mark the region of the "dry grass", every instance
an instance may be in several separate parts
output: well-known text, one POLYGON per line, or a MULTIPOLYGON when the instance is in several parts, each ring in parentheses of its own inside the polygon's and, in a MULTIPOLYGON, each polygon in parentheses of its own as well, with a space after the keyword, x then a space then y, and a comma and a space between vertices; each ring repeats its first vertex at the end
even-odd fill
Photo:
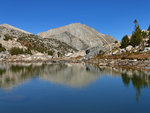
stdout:
POLYGON ((150 53, 142 53, 136 52, 138 53, 126 53, 119 55, 99 55, 93 58, 96 59, 131 59, 144 60, 150 59, 150 53))

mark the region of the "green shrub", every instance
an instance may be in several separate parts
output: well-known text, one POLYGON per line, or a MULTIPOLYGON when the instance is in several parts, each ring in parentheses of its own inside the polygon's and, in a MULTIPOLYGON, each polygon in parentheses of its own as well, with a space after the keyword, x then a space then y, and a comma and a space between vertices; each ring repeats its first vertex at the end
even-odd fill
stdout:
POLYGON ((25 54, 32 54, 30 49, 28 49, 24 50, 17 47, 14 47, 10 49, 10 54, 12 55, 25 54))
POLYGON ((6 51, 6 50, 2 45, 1 43, 0 45, 0 52, 6 51))
POLYGON ((14 47, 10 49, 10 54, 13 55, 24 54, 24 53, 23 49, 21 49, 17 47, 14 47))
POLYGON ((1 47, 0 50, 0 52, 6 51, 7 50, 3 47, 1 47))
POLYGON ((113 42, 116 43, 118 43, 118 41, 113 42))
POLYGON ((32 55, 32 53, 30 49, 29 48, 24 51, 25 54, 29 54, 32 55))
POLYGON ((47 50, 46 49, 41 47, 36 47, 38 48, 32 48, 35 50, 39 52, 43 53, 47 50))
POLYGON ((54 52, 52 51, 48 51, 48 55, 49 55, 53 56, 54 54, 54 52))
POLYGON ((3 39, 6 41, 14 39, 12 37, 8 35, 4 35, 5 38, 3 39))
POLYGON ((126 48, 130 43, 130 41, 127 35, 126 35, 122 38, 121 43, 121 47, 119 48, 126 48))

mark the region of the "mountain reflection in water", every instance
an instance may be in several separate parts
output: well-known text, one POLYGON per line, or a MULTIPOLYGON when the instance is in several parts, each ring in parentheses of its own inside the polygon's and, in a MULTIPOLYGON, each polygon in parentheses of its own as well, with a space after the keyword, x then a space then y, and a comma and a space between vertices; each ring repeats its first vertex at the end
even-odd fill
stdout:
POLYGON ((141 88, 145 88, 150 86, 150 73, 146 71, 140 71, 128 69, 118 69, 114 68, 102 67, 103 68, 93 66, 89 64, 70 64, 66 63, 60 64, 50 64, 52 63, 44 64, 40 63, 34 64, 28 64, 24 63, 16 64, 1 63, 0 66, 0 88, 4 90, 9 89, 13 89, 13 87, 18 85, 31 79, 36 77, 42 80, 44 80, 48 81, 52 83, 56 83, 75 88, 80 88, 85 87, 91 84, 96 80, 105 75, 115 77, 113 76, 122 77, 122 82, 123 82, 125 86, 129 87, 129 86, 131 82, 133 86, 136 90, 136 95, 138 100, 140 94, 141 88))

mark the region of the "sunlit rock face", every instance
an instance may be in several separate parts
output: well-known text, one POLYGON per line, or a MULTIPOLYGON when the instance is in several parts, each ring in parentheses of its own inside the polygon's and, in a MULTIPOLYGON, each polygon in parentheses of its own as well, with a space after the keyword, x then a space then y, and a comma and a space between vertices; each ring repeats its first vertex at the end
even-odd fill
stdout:
POLYGON ((88 86, 98 79, 105 75, 106 76, 121 77, 124 84, 127 86, 132 82, 134 86, 139 92, 140 88, 145 87, 149 87, 150 85, 150 74, 146 71, 140 71, 128 69, 115 68, 107 67, 96 67, 92 65, 86 64, 77 64, 69 63, 55 64, 47 63, 49 64, 35 63, 36 64, 20 63, 13 64, 11 63, 1 63, 0 66, 0 88, 5 89, 12 89, 12 88, 28 81, 35 77, 48 82, 63 85, 68 87, 79 88, 83 88, 88 86))
POLYGON ((109 44, 114 42, 117 40, 111 36, 107 35, 104 35, 100 33, 94 29, 90 27, 83 24, 77 23, 73 23, 75 24, 72 24, 62 27, 46 31, 47 32, 42 32, 38 34, 40 36, 44 38, 48 38, 55 39, 59 40, 68 44, 71 46, 72 46, 79 50, 85 50, 92 47, 101 46, 109 45, 109 44))

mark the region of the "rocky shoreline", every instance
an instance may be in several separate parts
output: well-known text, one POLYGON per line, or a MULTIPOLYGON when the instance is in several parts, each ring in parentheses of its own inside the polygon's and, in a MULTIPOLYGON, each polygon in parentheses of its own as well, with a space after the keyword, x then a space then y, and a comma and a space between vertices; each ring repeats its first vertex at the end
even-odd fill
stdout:
POLYGON ((99 66, 103 66, 114 67, 118 68, 116 67, 122 68, 126 68, 140 70, 145 70, 150 71, 150 60, 131 60, 127 59, 123 60, 119 59, 91 59, 84 62, 92 64, 99 66))
POLYGON ((135 60, 123 59, 125 60, 119 59, 89 59, 87 60, 79 58, 76 59, 74 58, 75 59, 71 58, 73 59, 67 58, 56 58, 34 59, 35 60, 27 59, 19 59, 15 58, 17 59, 6 59, 0 60, 0 62, 6 62, 6 63, 8 62, 17 63, 21 62, 26 63, 50 63, 48 62, 53 63, 87 63, 95 65, 100 67, 103 66, 119 68, 126 68, 130 69, 143 70, 150 71, 150 60, 135 60))

